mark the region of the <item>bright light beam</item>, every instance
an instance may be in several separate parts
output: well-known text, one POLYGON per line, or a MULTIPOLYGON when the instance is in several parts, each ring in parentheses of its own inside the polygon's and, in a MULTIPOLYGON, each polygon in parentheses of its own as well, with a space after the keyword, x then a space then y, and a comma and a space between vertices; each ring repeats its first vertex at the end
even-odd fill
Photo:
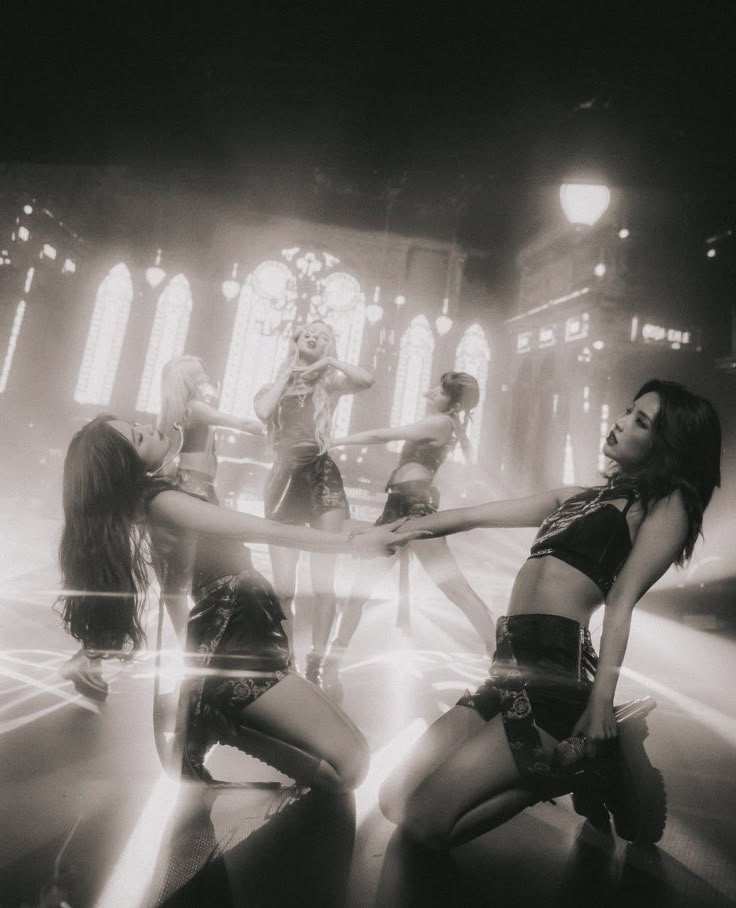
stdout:
POLYGON ((162 772, 119 859, 116 864, 94 908, 137 908, 142 905, 153 877, 164 832, 176 804, 180 787, 179 783, 162 772))

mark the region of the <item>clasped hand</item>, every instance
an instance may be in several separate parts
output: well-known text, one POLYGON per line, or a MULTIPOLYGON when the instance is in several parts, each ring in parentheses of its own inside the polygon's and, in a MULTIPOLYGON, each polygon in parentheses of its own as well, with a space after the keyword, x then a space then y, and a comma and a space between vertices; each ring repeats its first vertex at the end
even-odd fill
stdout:
POLYGON ((351 535, 352 550, 355 555, 361 557, 389 557, 395 554, 403 546, 417 539, 424 538, 431 534, 427 530, 415 530, 399 532, 392 532, 389 525, 369 528, 357 531, 351 535))

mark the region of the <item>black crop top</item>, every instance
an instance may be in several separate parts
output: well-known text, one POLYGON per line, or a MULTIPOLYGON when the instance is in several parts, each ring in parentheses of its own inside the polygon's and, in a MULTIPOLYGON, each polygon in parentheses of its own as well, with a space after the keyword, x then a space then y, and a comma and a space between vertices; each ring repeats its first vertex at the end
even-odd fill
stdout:
POLYGON ((542 523, 531 548, 530 559, 551 555, 579 570, 595 582, 604 594, 608 592, 631 550, 632 544, 626 514, 638 496, 635 488, 610 485, 605 487, 588 489, 568 499, 542 523), (619 509, 612 501, 626 498, 625 508, 619 509))

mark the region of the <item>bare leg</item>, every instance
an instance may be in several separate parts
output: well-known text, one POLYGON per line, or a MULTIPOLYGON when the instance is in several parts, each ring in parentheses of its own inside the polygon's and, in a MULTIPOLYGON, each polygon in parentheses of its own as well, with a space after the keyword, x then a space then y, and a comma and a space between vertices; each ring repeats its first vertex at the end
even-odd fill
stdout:
POLYGON ((464 577, 449 547, 446 538, 438 538, 422 541, 412 547, 412 551, 416 554, 422 565, 438 587, 466 616, 491 654, 495 651, 495 627, 490 611, 464 577))
MULTIPOLYGON (((427 774, 408 795, 405 789, 394 788, 395 793, 403 795, 395 808, 391 808, 392 819, 396 818, 411 838, 427 847, 443 850, 462 843, 505 821, 536 800, 534 795, 526 788, 510 750, 501 715, 486 722, 481 720, 474 733, 468 733, 454 749, 445 744, 448 753, 445 760, 427 774)), ((380 802, 383 811, 390 808, 384 802, 390 795, 390 788, 384 786, 380 802)), ((463 722, 453 718, 442 731, 445 742, 453 722, 463 722)), ((543 742, 550 751, 555 739, 543 734, 543 742)), ((432 727, 425 737, 437 739, 432 727)), ((433 756, 432 765, 440 754, 437 750, 433 756)))
MULTIPOLYGON (((311 553, 310 558, 310 570, 312 587, 314 598, 314 612, 312 634, 312 652, 323 659, 336 614, 336 599, 334 587, 336 556, 317 553, 311 553)), ((322 513, 312 525, 317 529, 328 532, 339 533, 343 527, 344 515, 340 509, 322 513)))
POLYGON ((365 559, 360 562, 360 568, 351 588, 349 596, 341 609, 337 633, 333 645, 344 650, 349 644, 360 622, 364 606, 371 597, 373 591, 382 578, 395 565, 396 557, 390 558, 365 559))
POLYGON ((274 589, 279 599, 286 617, 286 631, 289 643, 290 656, 294 659, 294 599, 296 588, 296 574, 299 556, 298 550, 269 545, 269 553, 272 567, 274 582, 274 589))
POLYGON ((243 710, 242 716, 248 726, 313 754, 315 758, 315 777, 297 781, 338 793, 356 788, 367 775, 370 752, 364 737, 354 723, 317 688, 296 674, 290 674, 243 710))

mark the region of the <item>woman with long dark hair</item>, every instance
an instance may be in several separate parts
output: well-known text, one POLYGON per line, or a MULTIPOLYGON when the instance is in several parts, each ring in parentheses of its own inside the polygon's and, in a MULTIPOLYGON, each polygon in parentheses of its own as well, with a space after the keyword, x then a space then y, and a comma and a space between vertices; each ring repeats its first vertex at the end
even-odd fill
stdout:
POLYGON ((428 729, 409 761, 385 782, 379 799, 384 815, 404 828, 410 838, 434 849, 449 849, 487 831, 538 799, 574 789, 574 807, 598 826, 609 828, 609 812, 621 837, 654 842, 664 829, 664 795, 660 775, 649 763, 639 737, 622 733, 606 773, 600 762, 619 732, 613 701, 636 603, 672 564, 682 565, 692 554, 711 495, 720 482, 721 429, 712 404, 675 382, 653 380, 643 385, 624 414, 617 419, 602 450, 612 463, 607 484, 597 488, 562 488, 516 500, 491 502, 407 521, 401 526, 443 536, 480 527, 540 526, 529 557, 517 575, 506 616, 497 621, 497 648, 488 680, 473 694, 468 693, 428 729), (581 778, 566 776, 557 743, 573 736, 592 758, 581 778), (588 627, 591 616, 602 603, 606 603, 599 657, 593 652, 588 627))
MULTIPOLYGON (((161 406, 157 429, 169 439, 171 450, 166 465, 172 464, 172 480, 176 486, 214 504, 218 504, 215 483, 217 460, 215 445, 215 427, 226 427, 257 436, 263 436, 263 427, 258 420, 237 418, 217 410, 217 393, 200 358, 192 355, 183 355, 172 359, 164 365, 161 377, 161 406)), ((101 672, 102 653, 82 647, 61 669, 62 676, 70 680, 78 692, 94 700, 105 701, 110 690, 101 672)), ((177 576, 168 571, 165 586, 161 591, 168 612, 179 637, 184 633, 191 585, 191 563, 187 569, 183 556, 177 576)), ((195 555, 192 547, 190 561, 195 555)))
MULTIPOLYGON (((397 520, 430 515, 436 512, 439 505, 439 494, 434 484, 435 475, 455 446, 460 444, 467 463, 472 459, 472 449, 466 432, 470 417, 479 400, 479 389, 476 379, 467 373, 453 371, 442 374, 439 384, 426 393, 428 414, 422 419, 409 425, 371 430, 349 435, 339 440, 335 446, 384 444, 393 441, 404 441, 397 466, 389 478, 386 488, 387 502, 375 526, 390 524, 397 520)), ((444 538, 436 538, 411 549, 440 590, 465 614, 489 652, 493 652, 494 626, 490 612, 462 574, 444 538)), ((340 663, 361 619, 363 609, 384 572, 392 567, 391 561, 382 563, 364 562, 354 582, 349 596, 341 610, 338 629, 325 666, 325 672, 330 684, 337 684, 340 663)))
MULTIPOLYGON (((312 756, 298 782, 337 791, 354 787, 366 773, 368 748, 358 729, 319 690, 290 670, 288 641, 282 627, 283 612, 271 585, 253 568, 245 540, 331 553, 350 550, 348 536, 300 527, 291 527, 213 505, 157 476, 169 449, 168 439, 151 426, 141 426, 101 415, 77 432, 69 445, 64 466, 64 524, 59 553, 64 592, 60 599, 64 627, 86 648, 119 656, 137 649, 145 639, 141 608, 150 582, 148 548, 154 550, 158 573, 176 572, 189 563, 189 541, 196 540, 192 587, 194 607, 188 618, 186 650, 192 672, 183 693, 188 721, 181 745, 183 773, 195 779, 210 780, 203 763, 208 747, 218 741, 241 747, 244 728, 253 729, 312 756)), ((394 540, 387 530, 378 548, 388 552, 413 536, 394 540)))
MULTIPOLYGON (((264 514, 269 519, 291 525, 307 525, 329 532, 339 533, 350 512, 339 469, 329 454, 333 411, 340 396, 371 388, 374 378, 366 369, 337 360, 334 333, 331 327, 319 320, 296 328, 291 341, 289 352, 272 385, 260 389, 254 400, 255 413, 266 424, 275 452, 275 461, 264 491, 264 514)), ((306 659, 306 678, 317 684, 321 684, 324 655, 336 613, 336 600, 334 588, 335 555, 313 553, 309 561, 314 603, 311 650, 306 659)), ((299 552, 275 545, 270 548, 275 587, 286 611, 288 636, 293 640, 294 600, 299 552)))

